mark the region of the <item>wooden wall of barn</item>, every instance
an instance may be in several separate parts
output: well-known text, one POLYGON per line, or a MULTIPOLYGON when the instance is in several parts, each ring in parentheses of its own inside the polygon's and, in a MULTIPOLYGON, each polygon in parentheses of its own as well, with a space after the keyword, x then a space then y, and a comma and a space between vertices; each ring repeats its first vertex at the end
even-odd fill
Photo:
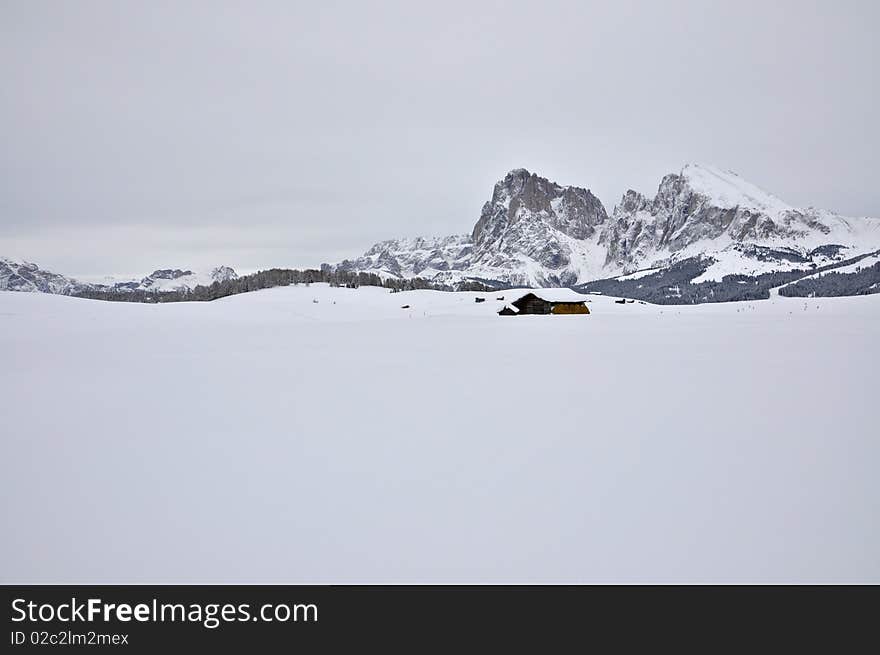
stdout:
POLYGON ((563 303, 557 303, 552 306, 552 314, 589 314, 589 308, 582 302, 567 302, 563 303))

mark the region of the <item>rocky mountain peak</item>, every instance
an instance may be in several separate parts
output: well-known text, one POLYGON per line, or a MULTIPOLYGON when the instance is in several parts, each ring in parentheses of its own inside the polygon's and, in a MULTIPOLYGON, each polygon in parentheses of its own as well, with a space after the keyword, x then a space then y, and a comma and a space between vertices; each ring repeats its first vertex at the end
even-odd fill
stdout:
POLYGON ((649 200, 634 191, 628 191, 613 211, 613 218, 600 239, 608 247, 606 266, 631 268, 663 253, 674 254, 699 243, 720 240, 736 243, 796 240, 831 233, 831 224, 846 230, 845 222, 829 213, 797 209, 731 171, 704 164, 688 164, 679 172, 664 176, 653 199, 649 200))
POLYGON ((214 268, 210 272, 210 276, 213 281, 222 282, 238 278, 238 276, 234 269, 228 266, 219 266, 214 268))
POLYGON ((571 186, 562 186, 519 167, 511 171, 494 186, 492 198, 484 206, 472 233, 472 237, 477 247, 497 241, 511 228, 522 222, 543 222, 565 234, 577 239, 585 239, 593 235, 596 226, 602 224, 607 218, 606 210, 600 201, 587 189, 571 186))
POLYGON ((193 275, 193 272, 189 270, 173 269, 157 269, 146 277, 154 279, 174 280, 186 276, 193 275))
POLYGON ((630 213, 644 210, 648 207, 649 203, 648 199, 642 194, 629 188, 624 194, 618 207, 622 211, 630 213))

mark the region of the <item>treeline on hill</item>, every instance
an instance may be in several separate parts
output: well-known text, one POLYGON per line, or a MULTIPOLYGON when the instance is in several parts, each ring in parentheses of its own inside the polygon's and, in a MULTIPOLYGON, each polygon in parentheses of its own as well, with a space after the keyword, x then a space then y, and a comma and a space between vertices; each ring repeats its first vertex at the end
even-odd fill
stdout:
POLYGON ((769 298, 771 288, 793 281, 804 275, 803 271, 769 273, 755 276, 727 275, 720 281, 691 282, 707 270, 713 261, 700 258, 690 258, 674 264, 668 269, 636 279, 626 280, 607 279, 589 283, 577 288, 583 292, 599 292, 605 295, 633 298, 656 304, 671 305, 757 300, 769 298))
POLYGON ((794 285, 790 284, 810 275, 855 263, 875 252, 819 267, 791 271, 767 273, 751 276, 735 274, 725 276, 719 281, 691 282, 707 270, 714 260, 696 257, 683 260, 662 271, 636 279, 624 280, 610 279, 595 281, 575 288, 581 292, 597 292, 608 295, 637 299, 656 304, 671 305, 760 300, 769 298, 771 289, 781 287, 780 295, 810 295, 811 291, 819 295, 854 295, 880 292, 877 287, 872 287, 878 280, 864 271, 851 274, 828 273, 814 280, 804 280, 794 285), (826 282, 822 282, 832 275, 837 276, 826 282))
MULTIPOLYGON (((400 279, 390 278, 384 279, 373 273, 335 271, 326 267, 321 269, 283 269, 275 268, 204 286, 198 286, 192 290, 168 291, 135 290, 125 291, 106 288, 94 288, 77 292, 71 295, 84 298, 112 301, 152 303, 195 301, 209 301, 224 297, 273 287, 317 283, 328 283, 332 286, 355 288, 362 286, 371 286, 387 288, 393 292, 420 289, 451 291, 453 287, 435 284, 422 278, 400 279)), ((465 282, 457 290, 486 291, 489 287, 473 282, 465 282)))
POLYGON ((780 295, 790 297, 832 297, 875 294, 880 293, 880 262, 852 273, 827 272, 817 277, 800 280, 779 290, 780 295))

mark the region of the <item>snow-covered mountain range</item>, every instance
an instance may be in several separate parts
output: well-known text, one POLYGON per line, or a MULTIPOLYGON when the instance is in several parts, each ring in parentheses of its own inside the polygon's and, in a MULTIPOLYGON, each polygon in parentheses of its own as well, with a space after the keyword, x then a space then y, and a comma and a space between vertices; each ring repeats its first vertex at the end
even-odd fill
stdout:
POLYGON ((825 210, 795 208, 731 172, 705 165, 689 164, 679 172, 664 176, 653 199, 629 189, 609 216, 601 201, 587 189, 557 184, 521 168, 513 170, 496 184, 471 234, 441 238, 392 240, 378 243, 359 258, 335 265, 341 270, 370 272, 392 277, 420 277, 449 285, 469 279, 525 286, 573 286, 595 280, 630 274, 643 269, 665 269, 687 258, 700 257, 706 264, 703 279, 719 279, 731 273, 751 275, 825 265, 832 260, 841 261, 880 248, 880 219, 846 218, 825 210))
POLYGON ((98 282, 85 282, 43 269, 34 263, 20 262, 0 257, 0 290, 53 293, 70 295, 90 291, 110 291, 121 292, 144 291, 179 291, 193 289, 198 285, 206 286, 210 284, 238 278, 236 272, 228 266, 220 266, 204 272, 176 269, 160 269, 140 279, 126 280, 107 278, 98 282))
MULTIPOLYGON (((880 250, 880 219, 846 218, 829 211, 794 207, 734 174, 711 166, 692 164, 663 178, 653 199, 629 189, 609 215, 601 201, 586 188, 559 185, 524 169, 514 169, 497 182, 471 233, 440 238, 401 239, 378 242, 360 258, 322 267, 330 271, 374 273, 383 278, 422 278, 451 289, 472 281, 491 286, 570 287, 641 298, 655 302, 701 302, 760 297, 802 276, 855 267, 847 279, 829 278, 837 295, 880 292, 880 264, 867 273, 861 271, 880 250), (761 287, 743 296, 747 280, 761 287)), ((0 289, 68 294, 101 291, 119 292, 180 291, 238 278, 234 270, 224 265, 205 272, 162 268, 141 279, 84 282, 42 269, 33 264, 0 259, 0 289)))

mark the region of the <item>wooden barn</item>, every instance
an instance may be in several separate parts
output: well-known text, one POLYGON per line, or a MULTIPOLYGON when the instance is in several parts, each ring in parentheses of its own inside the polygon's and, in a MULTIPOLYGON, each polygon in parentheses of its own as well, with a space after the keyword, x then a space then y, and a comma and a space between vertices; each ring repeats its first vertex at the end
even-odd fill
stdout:
POLYGON ((547 290, 549 291, 528 292, 504 307, 498 314, 504 316, 566 314, 590 314, 589 309, 581 295, 569 290, 547 290))

